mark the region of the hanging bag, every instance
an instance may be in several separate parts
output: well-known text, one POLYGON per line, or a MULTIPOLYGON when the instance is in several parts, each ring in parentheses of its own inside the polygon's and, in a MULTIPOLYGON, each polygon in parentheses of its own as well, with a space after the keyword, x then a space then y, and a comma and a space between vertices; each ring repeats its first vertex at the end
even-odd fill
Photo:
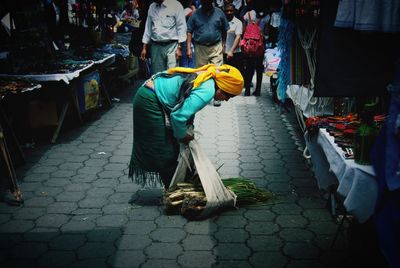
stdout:
POLYGON ((196 169, 207 200, 206 204, 204 209, 192 219, 203 219, 219 209, 226 207, 234 207, 236 203, 236 195, 225 187, 217 171, 212 163, 201 148, 199 144, 196 140, 192 140, 181 152, 177 168, 171 182, 169 189, 176 187, 178 183, 185 182, 187 169, 191 170, 196 169))
POLYGON ((264 52, 263 36, 262 36, 260 27, 259 26, 259 19, 256 23, 252 21, 251 12, 252 11, 248 12, 249 19, 249 23, 246 27, 245 32, 242 39, 239 44, 242 52, 245 56, 250 57, 256 57, 263 56, 264 52))

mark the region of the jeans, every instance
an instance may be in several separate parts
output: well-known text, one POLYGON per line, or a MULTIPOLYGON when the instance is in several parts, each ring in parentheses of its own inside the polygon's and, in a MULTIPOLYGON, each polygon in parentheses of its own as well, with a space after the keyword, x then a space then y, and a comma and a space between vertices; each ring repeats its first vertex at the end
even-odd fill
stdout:
POLYGON ((195 66, 195 57, 194 48, 192 44, 191 45, 190 47, 192 51, 192 57, 193 58, 189 59, 186 54, 187 52, 187 45, 186 41, 182 43, 182 56, 180 62, 180 67, 185 67, 194 68, 195 66))

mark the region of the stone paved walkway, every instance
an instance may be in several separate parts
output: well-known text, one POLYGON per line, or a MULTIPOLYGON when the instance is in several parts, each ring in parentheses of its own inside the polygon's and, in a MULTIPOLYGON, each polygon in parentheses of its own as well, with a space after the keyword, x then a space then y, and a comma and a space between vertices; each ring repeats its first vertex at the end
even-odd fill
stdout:
POLYGON ((338 225, 326 208, 326 200, 322 198, 312 174, 302 156, 302 142, 293 114, 280 115, 265 88, 261 97, 237 97, 219 107, 208 106, 196 117, 196 130, 202 133, 197 136, 203 148, 216 167, 224 164, 220 170, 222 178, 242 176, 249 178, 274 193, 274 199, 264 205, 238 208, 203 221, 190 222, 180 216, 166 216, 159 204, 162 188, 142 189, 127 178, 129 156, 132 144, 132 109, 129 98, 133 89, 128 89, 124 97, 97 120, 77 129, 63 132, 58 144, 39 146, 29 152, 28 163, 17 169, 26 203, 22 207, 14 207, 0 202, 0 266, 5 267, 171 267, 338 267, 346 258, 346 240, 340 235, 334 250, 328 249, 338 225))

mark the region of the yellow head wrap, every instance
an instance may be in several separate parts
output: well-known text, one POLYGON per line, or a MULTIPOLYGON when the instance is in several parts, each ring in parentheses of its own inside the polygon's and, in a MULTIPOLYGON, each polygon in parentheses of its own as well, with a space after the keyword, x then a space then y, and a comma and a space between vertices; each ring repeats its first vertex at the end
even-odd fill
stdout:
POLYGON ((221 66, 217 67, 213 64, 208 64, 196 69, 193 68, 177 67, 167 70, 168 73, 173 73, 177 72, 186 73, 192 73, 197 72, 199 73, 197 77, 193 82, 193 88, 195 88, 205 81, 211 78, 211 76, 215 80, 217 87, 227 93, 234 95, 239 95, 242 91, 244 82, 243 77, 239 70, 232 66, 226 64, 221 66))

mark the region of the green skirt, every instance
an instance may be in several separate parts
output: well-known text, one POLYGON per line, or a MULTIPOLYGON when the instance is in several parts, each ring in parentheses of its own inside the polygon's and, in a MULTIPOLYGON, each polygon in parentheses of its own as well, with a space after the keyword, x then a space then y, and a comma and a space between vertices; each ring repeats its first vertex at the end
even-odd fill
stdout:
POLYGON ((129 176, 137 183, 142 186, 148 186, 155 187, 161 180, 166 188, 168 187, 177 165, 177 160, 179 152, 179 146, 176 139, 173 136, 171 130, 167 130, 165 126, 164 112, 154 92, 146 87, 142 86, 138 90, 133 100, 133 146, 129 169, 129 176))

